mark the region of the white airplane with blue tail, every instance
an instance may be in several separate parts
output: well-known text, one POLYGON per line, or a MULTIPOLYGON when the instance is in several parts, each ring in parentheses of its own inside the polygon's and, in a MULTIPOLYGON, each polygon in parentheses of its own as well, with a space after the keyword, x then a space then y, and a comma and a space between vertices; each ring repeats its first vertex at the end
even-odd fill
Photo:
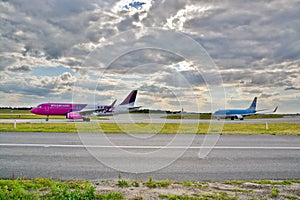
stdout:
MULTIPOLYGON (((256 114, 259 112, 265 111, 269 109, 257 110, 256 111, 257 97, 255 97, 251 104, 249 108, 245 109, 233 109, 219 110, 213 113, 214 114, 212 115, 218 119, 224 118, 222 119, 230 118, 231 120, 238 119, 243 120, 245 116, 248 116, 256 114)), ((271 112, 275 113, 278 107, 278 106, 271 112)))

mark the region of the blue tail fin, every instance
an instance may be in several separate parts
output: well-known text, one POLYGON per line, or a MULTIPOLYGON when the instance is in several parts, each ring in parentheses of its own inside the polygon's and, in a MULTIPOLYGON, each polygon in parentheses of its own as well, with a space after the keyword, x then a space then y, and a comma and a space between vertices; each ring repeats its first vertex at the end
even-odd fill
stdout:
POLYGON ((247 110, 256 110, 257 98, 258 97, 255 97, 250 106, 247 110))

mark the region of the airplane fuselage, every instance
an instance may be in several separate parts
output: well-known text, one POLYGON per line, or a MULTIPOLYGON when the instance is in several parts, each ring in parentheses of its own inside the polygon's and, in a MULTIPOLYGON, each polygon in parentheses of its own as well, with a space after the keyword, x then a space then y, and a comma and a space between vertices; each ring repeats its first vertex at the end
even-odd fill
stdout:
POLYGON ((253 115, 257 112, 255 110, 245 109, 244 110, 240 109, 230 109, 226 110, 219 110, 214 113, 213 112, 213 117, 214 116, 218 118, 227 118, 236 119, 234 118, 238 119, 243 120, 244 115, 245 116, 253 115))
POLYGON ((53 115, 66 115, 69 113, 79 111, 86 107, 88 105, 86 104, 81 104, 63 103, 43 103, 45 104, 41 104, 36 107, 31 109, 30 111, 35 114, 42 115, 48 115, 46 116, 53 115))
POLYGON ((254 114, 257 112, 254 110, 244 110, 234 109, 236 110, 231 109, 229 110, 219 110, 214 113, 216 115, 222 115, 227 116, 235 114, 248 115, 254 114))

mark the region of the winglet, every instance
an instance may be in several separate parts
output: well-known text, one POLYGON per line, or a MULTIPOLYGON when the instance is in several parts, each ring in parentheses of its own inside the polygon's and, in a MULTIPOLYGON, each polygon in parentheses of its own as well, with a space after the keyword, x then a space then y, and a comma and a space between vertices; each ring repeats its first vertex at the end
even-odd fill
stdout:
POLYGON ((117 100, 116 98, 110 106, 111 108, 114 107, 115 104, 117 100))
POLYGON ((277 110, 278 108, 278 107, 277 105, 276 107, 273 111, 274 114, 277 110))
POLYGON ((116 98, 111 105, 107 107, 104 111, 104 113, 112 111, 112 109, 113 109, 115 104, 117 100, 116 98))

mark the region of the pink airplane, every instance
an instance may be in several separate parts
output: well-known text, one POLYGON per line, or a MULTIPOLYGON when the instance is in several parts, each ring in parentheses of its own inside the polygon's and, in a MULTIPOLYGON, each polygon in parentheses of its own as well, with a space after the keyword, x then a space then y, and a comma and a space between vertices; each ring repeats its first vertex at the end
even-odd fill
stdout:
POLYGON ((142 106, 135 107, 134 105, 137 93, 137 90, 133 90, 124 100, 120 105, 114 106, 116 102, 116 100, 110 105, 98 105, 95 109, 85 110, 83 109, 88 105, 86 104, 61 103, 47 103, 41 104, 36 107, 31 109, 30 111, 35 114, 42 115, 46 115, 46 121, 48 121, 50 115, 62 115, 66 116, 67 119, 83 119, 83 121, 90 121, 90 118, 86 117, 87 116, 104 116, 123 113, 139 109, 142 106))

